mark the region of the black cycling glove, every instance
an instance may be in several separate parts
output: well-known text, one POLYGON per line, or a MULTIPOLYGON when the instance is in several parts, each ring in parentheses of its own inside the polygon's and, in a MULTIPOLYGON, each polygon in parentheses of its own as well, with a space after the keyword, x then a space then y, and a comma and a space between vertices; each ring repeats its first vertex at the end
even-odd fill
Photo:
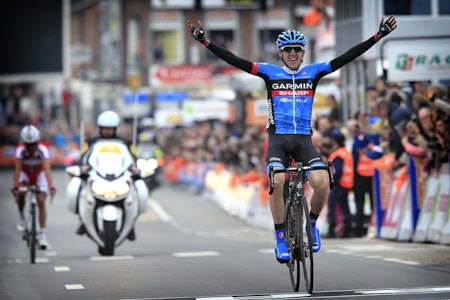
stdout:
POLYGON ((384 23, 384 19, 383 17, 380 23, 379 30, 377 34, 375 34, 375 40, 377 41, 386 36, 393 31, 397 27, 396 23, 396 19, 392 16, 390 16, 384 23))
POLYGON ((198 41, 202 43, 205 41, 205 33, 203 27, 192 27, 191 34, 192 37, 198 41))
POLYGON ((191 36, 191 37, 200 42, 205 46, 208 46, 210 43, 208 39, 206 38, 205 37, 205 32, 203 28, 202 24, 200 20, 198 22, 198 26, 196 27, 194 27, 192 23, 188 20, 187 22, 187 26, 188 32, 191 36))

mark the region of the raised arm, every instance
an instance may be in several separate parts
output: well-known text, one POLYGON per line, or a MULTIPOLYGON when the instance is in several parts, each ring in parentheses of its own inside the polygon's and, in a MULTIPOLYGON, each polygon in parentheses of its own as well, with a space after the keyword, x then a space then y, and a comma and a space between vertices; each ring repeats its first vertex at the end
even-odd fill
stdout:
POLYGON ((228 50, 213 43, 206 38, 204 29, 200 20, 198 22, 198 27, 194 27, 194 26, 188 19, 187 24, 187 31, 190 36, 201 43, 206 47, 214 54, 231 65, 249 73, 251 73, 253 65, 252 62, 237 56, 228 50))
POLYGON ((365 52, 373 46, 377 42, 382 38, 386 36, 391 32, 397 28, 396 20, 394 16, 390 16, 385 22, 383 16, 379 26, 379 31, 374 35, 367 40, 353 47, 346 52, 340 56, 336 58, 331 61, 331 67, 333 71, 335 71, 356 58, 365 52))

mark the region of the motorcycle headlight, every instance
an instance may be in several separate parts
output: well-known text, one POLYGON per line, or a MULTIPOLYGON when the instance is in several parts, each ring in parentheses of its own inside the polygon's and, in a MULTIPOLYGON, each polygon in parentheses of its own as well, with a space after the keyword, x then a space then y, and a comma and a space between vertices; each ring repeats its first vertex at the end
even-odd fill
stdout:
POLYGON ((120 196, 128 194, 130 190, 130 186, 129 186, 128 182, 123 182, 123 181, 114 185, 115 191, 116 192, 118 196, 120 196))
POLYGON ((155 170, 158 166, 158 161, 156 159, 152 158, 152 159, 147 160, 148 166, 151 170, 155 170))
POLYGON ((126 195, 130 191, 130 187, 128 183, 126 182, 116 182, 114 183, 98 181, 93 181, 91 185, 91 190, 96 196, 108 199, 112 199, 126 195))
POLYGON ((142 159, 142 158, 137 160, 137 167, 141 170, 146 171, 150 170, 151 171, 155 170, 158 166, 158 160, 154 158, 148 159, 142 159))

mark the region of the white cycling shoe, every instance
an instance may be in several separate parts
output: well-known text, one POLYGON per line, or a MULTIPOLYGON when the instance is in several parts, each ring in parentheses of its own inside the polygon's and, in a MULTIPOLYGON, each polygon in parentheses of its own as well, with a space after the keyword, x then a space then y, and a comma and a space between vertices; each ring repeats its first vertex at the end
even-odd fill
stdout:
POLYGON ((24 232, 25 230, 25 225, 24 221, 19 221, 17 224, 17 230, 20 232, 24 232))
POLYGON ((48 247, 48 241, 45 234, 41 233, 37 236, 37 238, 39 246, 40 249, 42 250, 46 250, 48 247))

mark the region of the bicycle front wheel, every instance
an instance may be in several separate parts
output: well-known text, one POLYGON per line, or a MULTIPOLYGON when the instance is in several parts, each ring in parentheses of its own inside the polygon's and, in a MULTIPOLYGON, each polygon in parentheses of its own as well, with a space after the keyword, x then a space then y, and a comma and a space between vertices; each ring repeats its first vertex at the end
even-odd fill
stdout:
POLYGON ((294 291, 297 292, 299 291, 300 281, 300 254, 298 245, 301 240, 300 236, 301 228, 301 224, 298 217, 299 215, 299 207, 296 203, 290 202, 286 210, 285 222, 286 226, 286 240, 288 248, 291 258, 287 265, 289 270, 291 282, 294 291))
POLYGON ((28 240, 29 251, 30 257, 30 261, 31 263, 35 263, 37 242, 37 232, 36 224, 37 220, 36 215, 36 204, 32 203, 30 208, 31 214, 31 224, 28 235, 27 234, 28 240))
POLYGON ((300 258, 302 265, 304 279, 306 290, 310 295, 313 290, 314 275, 313 252, 312 246, 313 242, 312 228, 308 205, 306 198, 303 195, 300 199, 299 220, 301 224, 300 236, 301 236, 300 258))

